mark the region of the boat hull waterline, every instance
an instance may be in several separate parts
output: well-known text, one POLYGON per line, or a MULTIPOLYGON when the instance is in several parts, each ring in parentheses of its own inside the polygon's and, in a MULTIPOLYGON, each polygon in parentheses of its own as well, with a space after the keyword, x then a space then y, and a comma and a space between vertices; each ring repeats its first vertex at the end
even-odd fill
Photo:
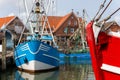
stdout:
POLYGON ((47 44, 37 40, 32 40, 30 41, 29 41, 22 43, 16 47, 14 56, 16 65, 18 68, 23 70, 28 71, 34 72, 48 70, 53 69, 59 67, 59 51, 57 51, 57 49, 52 47, 52 46, 47 45, 47 44))
POLYGON ((116 34, 115 32, 111 32, 107 33, 100 31, 98 35, 99 36, 95 38, 94 36, 95 36, 93 29, 93 26, 94 22, 91 22, 87 25, 86 30, 86 36, 88 44, 90 48, 90 53, 92 62, 93 70, 95 74, 96 80, 120 80, 120 62, 119 64, 120 58, 120 48, 119 50, 120 44, 120 34, 116 34))

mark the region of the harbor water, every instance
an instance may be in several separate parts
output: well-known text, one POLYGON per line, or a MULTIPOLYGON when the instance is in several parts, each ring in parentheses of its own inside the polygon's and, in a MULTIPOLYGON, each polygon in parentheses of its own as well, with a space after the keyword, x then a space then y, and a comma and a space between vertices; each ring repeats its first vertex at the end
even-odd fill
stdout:
POLYGON ((60 56, 61 60, 60 61, 60 65, 59 70, 50 71, 46 72, 36 73, 35 74, 23 72, 16 69, 18 68, 15 67, 9 68, 8 67, 6 71, 2 72, 0 72, 0 80, 95 80, 93 70, 92 72, 91 62, 89 54, 84 54, 86 55, 71 55, 73 56, 69 55, 62 55, 60 56))

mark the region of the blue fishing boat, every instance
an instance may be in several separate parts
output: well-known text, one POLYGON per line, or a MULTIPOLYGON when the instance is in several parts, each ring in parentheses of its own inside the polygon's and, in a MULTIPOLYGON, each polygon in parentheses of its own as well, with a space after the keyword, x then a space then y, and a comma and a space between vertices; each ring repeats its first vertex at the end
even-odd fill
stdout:
MULTIPOLYGON (((29 17, 28 18, 28 19, 31 29, 30 33, 24 33, 24 29, 23 28, 23 33, 21 33, 20 40, 19 38, 18 44, 15 48, 14 55, 15 62, 17 67, 19 68, 17 69, 23 70, 29 72, 34 72, 48 70, 55 69, 59 67, 59 51, 57 50, 57 46, 55 42, 53 34, 48 21, 46 11, 43 4, 42 5, 43 1, 44 0, 35 0, 34 4, 33 9, 31 12, 29 17), (33 25, 35 26, 32 26, 33 25)), ((48 5, 50 4, 49 2, 48 5)))

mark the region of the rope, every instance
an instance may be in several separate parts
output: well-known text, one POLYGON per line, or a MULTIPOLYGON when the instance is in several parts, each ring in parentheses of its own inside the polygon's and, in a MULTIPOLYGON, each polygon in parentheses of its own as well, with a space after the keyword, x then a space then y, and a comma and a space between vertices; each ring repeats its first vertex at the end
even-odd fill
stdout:
POLYGON ((110 19, 112 15, 114 15, 118 10, 119 12, 120 8, 119 8, 116 10, 109 16, 103 20, 101 21, 106 21, 110 19))
POLYGON ((115 11, 109 16, 105 19, 103 20, 105 21, 109 20, 113 14, 114 15, 118 10, 119 12, 120 8, 119 8, 115 11))
POLYGON ((98 11, 93 19, 93 22, 101 10, 104 6, 106 2, 106 0, 104 0, 104 1, 100 6, 98 11))
POLYGON ((113 0, 110 0, 110 1, 106 7, 105 8, 100 15, 96 20, 97 21, 98 21, 106 10, 109 6, 112 1, 113 0))

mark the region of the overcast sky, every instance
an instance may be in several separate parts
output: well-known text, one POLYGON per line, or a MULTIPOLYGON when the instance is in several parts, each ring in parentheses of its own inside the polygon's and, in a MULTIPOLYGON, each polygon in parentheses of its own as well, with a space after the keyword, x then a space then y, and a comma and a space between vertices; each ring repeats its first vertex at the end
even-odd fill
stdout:
MULTIPOLYGON (((87 13, 86 17, 89 19, 92 19, 95 15, 98 10, 100 5, 104 0, 53 0, 56 1, 56 4, 53 5, 53 13, 51 14, 55 15, 53 14, 58 15, 66 15, 66 14, 71 12, 72 10, 72 8, 75 13, 78 12, 79 12, 79 16, 82 16, 82 10, 85 9, 87 13)), ((26 14, 25 13, 24 10, 25 12, 23 1, 25 0, 0 0, 0 17, 4 17, 10 15, 16 15, 20 17, 24 17, 22 16, 26 14)), ((113 0, 109 7, 106 11, 103 17, 106 17, 118 8, 120 8, 120 0, 113 0)), ((120 21, 119 17, 120 19, 120 11, 111 18, 113 19, 119 19, 120 21)), ((31 5, 29 4, 31 4, 33 0, 26 0, 29 7, 31 7, 31 5)), ((109 1, 111 0, 107 0, 106 5, 109 1)))

